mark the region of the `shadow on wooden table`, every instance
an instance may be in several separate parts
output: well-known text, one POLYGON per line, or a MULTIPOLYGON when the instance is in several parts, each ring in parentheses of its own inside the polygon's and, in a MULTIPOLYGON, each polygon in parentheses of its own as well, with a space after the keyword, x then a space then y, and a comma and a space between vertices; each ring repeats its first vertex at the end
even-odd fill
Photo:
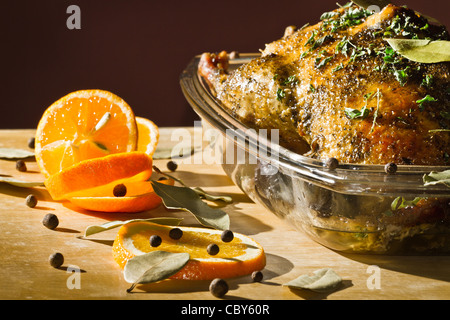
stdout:
POLYGON ((234 184, 232 180, 222 172, 219 174, 202 173, 198 173, 187 171, 178 170, 170 174, 177 178, 181 179, 182 181, 191 187, 214 187, 233 186, 234 184))
POLYGON ((374 255, 362 255, 341 253, 337 252, 346 258, 363 263, 369 266, 377 266, 383 269, 385 269, 432 279, 450 282, 450 256, 396 256, 374 255))
POLYGON ((33 194, 35 195, 39 202, 40 201, 53 201, 50 195, 47 190, 43 187, 32 187, 34 188, 19 187, 11 185, 4 183, 0 183, 0 193, 3 194, 15 197, 19 197, 25 199, 28 195, 33 194))
POLYGON ((62 203, 64 207, 72 211, 82 214, 99 218, 108 221, 125 221, 135 219, 144 219, 160 217, 175 217, 176 210, 169 210, 165 209, 163 205, 159 206, 159 207, 152 210, 135 213, 116 213, 100 212, 92 211, 80 208, 73 204, 67 201, 62 203))
MULTIPOLYGON (((136 287, 135 291, 129 292, 129 294, 147 294, 154 293, 159 294, 163 293, 176 294, 189 293, 208 292, 211 281, 196 281, 171 280, 167 281, 163 281, 156 283, 144 285, 140 285, 136 287)), ((221 299, 226 300, 250 300, 240 296, 232 295, 232 292, 238 289, 240 284, 239 282, 239 278, 235 278, 237 279, 228 280, 229 290, 227 294, 221 299)))
POLYGON ((210 281, 205 281, 193 280, 189 281, 181 280, 165 280, 160 282, 136 286, 136 289, 128 293, 134 294, 151 293, 170 293, 174 294, 179 293, 200 292, 204 292, 209 290, 210 281))
MULTIPOLYGON (((178 293, 201 292, 209 291, 209 286, 211 281, 195 281, 171 280, 169 281, 161 281, 161 282, 144 285, 138 285, 136 288, 141 291, 133 291, 130 293, 169 293, 174 294, 178 293)), ((288 260, 280 256, 272 254, 266 254, 267 262, 266 267, 262 270, 264 277, 262 284, 267 285, 274 285, 279 286, 279 284, 269 281, 273 278, 289 272, 294 268, 293 264, 288 260)), ((251 275, 247 275, 230 279, 227 279, 230 291, 236 290, 239 286, 253 283, 251 275)), ((244 299, 244 298, 227 294, 225 299, 244 299)))
POLYGON ((263 282, 267 282, 272 279, 288 273, 294 268, 294 264, 286 258, 273 254, 266 252, 266 265, 263 271, 264 278, 263 282))

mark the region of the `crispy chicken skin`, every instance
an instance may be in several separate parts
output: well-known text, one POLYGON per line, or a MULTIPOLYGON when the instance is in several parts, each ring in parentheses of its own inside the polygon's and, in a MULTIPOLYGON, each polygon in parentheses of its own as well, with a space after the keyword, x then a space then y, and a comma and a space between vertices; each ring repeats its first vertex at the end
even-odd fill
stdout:
POLYGON ((414 165, 449 165, 450 159, 450 63, 423 64, 411 61, 397 54, 384 39, 389 38, 413 38, 439 40, 450 40, 446 27, 431 24, 428 20, 409 8, 387 5, 381 12, 374 14, 354 5, 343 7, 323 15, 320 23, 287 33, 283 38, 267 45, 261 56, 233 71, 229 71, 227 53, 214 54, 208 53, 202 54, 198 72, 206 79, 217 98, 232 114, 252 128, 280 129, 280 143, 293 151, 323 160, 333 157, 342 163, 361 164, 383 164, 390 163, 414 165))

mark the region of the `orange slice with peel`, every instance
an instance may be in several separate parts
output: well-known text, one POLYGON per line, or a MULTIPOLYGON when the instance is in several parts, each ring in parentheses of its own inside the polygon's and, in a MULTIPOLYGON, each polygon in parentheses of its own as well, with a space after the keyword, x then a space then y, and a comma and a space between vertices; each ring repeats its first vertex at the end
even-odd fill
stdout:
MULTIPOLYGON (((92 191, 90 195, 69 198, 69 201, 75 205, 81 208, 92 211, 112 213, 134 213, 146 211, 154 209, 161 205, 162 200, 154 191, 150 181, 140 181, 136 182, 124 182, 127 192, 125 197, 117 197, 113 195, 113 188, 102 187, 92 191)), ((167 179, 158 182, 161 183, 173 185, 175 181, 167 179)))
POLYGON ((137 146, 137 127, 134 114, 130 106, 122 99, 112 93, 102 90, 82 90, 71 93, 55 102, 45 111, 38 125, 35 138, 35 150, 36 160, 42 174, 47 178, 51 175, 59 172, 81 161, 105 156, 110 154, 135 151, 137 146))
POLYGON ((152 159, 148 154, 141 152, 129 152, 127 153, 120 153, 98 158, 82 161, 51 176, 45 180, 45 186, 54 200, 60 200, 91 195, 102 190, 110 188, 112 190, 117 185, 125 182, 142 181, 148 180, 152 174, 152 159))
POLYGON ((140 117, 136 117, 137 128, 138 132, 138 138, 137 151, 144 152, 152 156, 154 153, 158 144, 160 135, 158 126, 155 123, 148 119, 140 117))
POLYGON ((169 279, 188 280, 211 280, 217 278, 232 278, 247 275, 264 268, 266 261, 264 250, 256 241, 242 234, 234 233, 234 239, 230 242, 226 243, 221 240, 221 231, 212 229, 178 226, 184 233, 179 240, 172 239, 169 235, 170 230, 175 227, 159 225, 149 222, 132 222, 121 227, 113 244, 113 257, 120 267, 124 268, 128 260, 136 256, 155 251, 163 251, 177 253, 185 252, 190 254, 190 260, 187 265, 169 279), (152 235, 159 235, 162 240, 161 246, 155 248, 150 245, 149 240, 152 235), (207 245, 216 243, 219 247, 219 253, 213 257, 207 251, 207 245))

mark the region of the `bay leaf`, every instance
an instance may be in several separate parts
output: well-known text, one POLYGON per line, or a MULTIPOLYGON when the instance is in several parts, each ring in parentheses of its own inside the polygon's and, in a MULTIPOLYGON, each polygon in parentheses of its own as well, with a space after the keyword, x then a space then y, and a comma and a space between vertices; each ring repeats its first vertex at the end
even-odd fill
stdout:
POLYGON ((233 201, 232 197, 228 196, 220 195, 214 195, 209 193, 205 191, 201 188, 197 187, 193 188, 192 189, 202 198, 211 201, 222 201, 229 204, 233 202, 233 201))
POLYGON ((163 225, 176 226, 180 224, 183 219, 179 218, 165 217, 157 217, 159 218, 139 219, 135 219, 124 221, 113 221, 109 222, 99 225, 93 225, 86 228, 84 236, 86 237, 102 232, 123 226, 124 225, 135 222, 151 222, 157 224, 163 225))
POLYGON ((127 262, 124 268, 124 280, 133 284, 127 291, 129 292, 133 290, 136 285, 141 284, 147 284, 165 280, 179 272, 190 260, 190 255, 187 253, 176 253, 161 251, 155 251, 142 255, 135 256, 127 262))
POLYGON ((30 158, 35 156, 35 153, 31 151, 21 149, 9 148, 0 148, 0 159, 14 160, 25 159, 30 158))
MULTIPOLYGON (((222 201, 226 203, 232 203, 233 199, 229 196, 217 195, 213 195, 198 187, 191 188, 194 191, 202 198, 211 201, 222 201)), ((158 167, 154 166, 153 167, 154 171, 167 177, 179 183, 183 186, 187 188, 190 188, 189 186, 185 184, 182 180, 161 171, 158 167)))
POLYGON ((163 203, 167 209, 183 210, 192 213, 200 224, 207 227, 210 227, 221 230, 228 230, 230 226, 230 220, 227 213, 219 209, 212 208, 202 201, 199 195, 193 190, 187 187, 181 187, 162 184, 155 181, 151 181, 154 190, 157 195, 162 198, 163 203))
POLYGON ((316 292, 323 293, 327 293, 335 290, 342 282, 342 278, 332 269, 328 268, 326 268, 315 271, 313 275, 303 275, 292 281, 283 285, 295 289, 307 289, 316 292))
POLYGON ((446 170, 448 171, 438 172, 432 172, 429 174, 424 176, 423 180, 425 186, 431 186, 439 184, 443 184, 447 186, 448 187, 450 187, 450 170, 446 170))
POLYGON ((361 7, 367 9, 372 6, 377 6, 381 9, 380 10, 391 3, 391 1, 383 0, 352 0, 353 3, 356 4, 361 7))
POLYGON ((397 197, 391 204, 391 210, 394 211, 404 209, 408 207, 414 207, 424 198, 418 197, 416 197, 412 200, 407 200, 403 197, 397 197))
POLYGON ((190 146, 182 146, 180 150, 178 150, 180 154, 173 154, 173 148, 171 147, 166 148, 158 147, 152 157, 155 160, 166 160, 174 158, 179 158, 183 159, 194 154, 195 149, 189 145, 190 146))
POLYGON ((16 179, 12 177, 10 177, 0 176, 0 182, 3 182, 17 187, 30 188, 44 186, 44 183, 39 181, 24 181, 16 179))
POLYGON ((424 63, 429 63, 450 62, 450 41, 446 41, 440 40, 436 41, 419 39, 385 39, 389 44, 397 53, 410 60, 415 62, 424 63))

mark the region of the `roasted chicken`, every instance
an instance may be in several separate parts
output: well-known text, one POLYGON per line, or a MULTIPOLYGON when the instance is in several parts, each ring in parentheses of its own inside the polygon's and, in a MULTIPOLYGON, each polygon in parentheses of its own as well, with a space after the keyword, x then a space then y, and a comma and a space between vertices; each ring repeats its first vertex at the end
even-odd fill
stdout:
POLYGON ((322 160, 336 158, 340 163, 361 164, 450 165, 450 62, 427 64, 408 60, 393 50, 385 39, 394 38, 449 40, 449 34, 444 26, 434 24, 416 12, 405 7, 389 5, 376 14, 356 5, 348 5, 323 14, 318 24, 297 29, 288 28, 283 38, 267 45, 259 57, 233 71, 229 70, 229 53, 203 53, 198 72, 206 79, 217 98, 234 116, 251 128, 279 129, 281 144, 290 150, 322 160))

